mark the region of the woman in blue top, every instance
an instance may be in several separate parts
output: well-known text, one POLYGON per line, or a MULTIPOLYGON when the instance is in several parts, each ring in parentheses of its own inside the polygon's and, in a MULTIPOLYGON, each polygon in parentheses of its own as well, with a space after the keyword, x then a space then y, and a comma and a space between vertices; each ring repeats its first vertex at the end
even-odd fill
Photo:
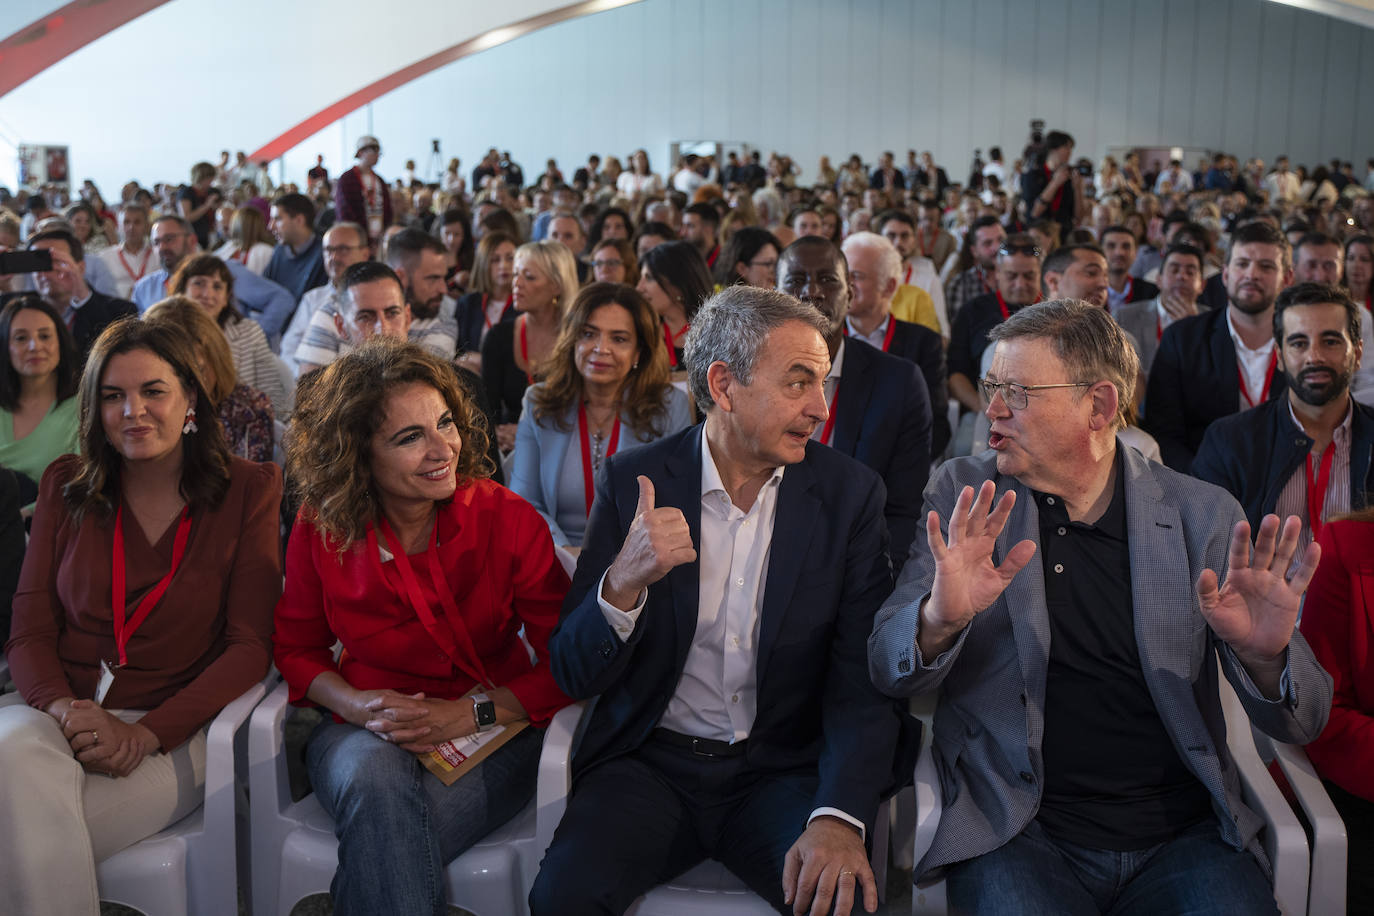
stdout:
POLYGON ((514 449, 510 488, 530 502, 545 517, 556 545, 579 549, 602 463, 616 451, 648 443, 692 424, 688 397, 669 383, 669 362, 660 319, 638 291, 623 284, 593 283, 582 289, 563 318, 553 351, 544 366, 544 381, 527 389, 514 449))

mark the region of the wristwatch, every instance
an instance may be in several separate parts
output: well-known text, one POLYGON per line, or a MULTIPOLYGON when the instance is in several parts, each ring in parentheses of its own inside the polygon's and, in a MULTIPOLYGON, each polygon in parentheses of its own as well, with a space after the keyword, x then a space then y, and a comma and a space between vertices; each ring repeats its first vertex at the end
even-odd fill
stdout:
POLYGON ((472 695, 474 715, 478 733, 489 731, 496 725, 496 711, 494 702, 484 693, 472 695))

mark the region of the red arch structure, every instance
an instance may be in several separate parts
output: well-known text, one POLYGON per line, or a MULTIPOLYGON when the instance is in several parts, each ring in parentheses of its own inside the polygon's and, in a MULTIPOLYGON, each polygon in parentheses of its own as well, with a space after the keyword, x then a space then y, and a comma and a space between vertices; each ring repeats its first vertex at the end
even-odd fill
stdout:
POLYGON ((247 157, 254 162, 269 161, 278 157, 324 128, 348 114, 406 83, 462 58, 504 43, 539 29, 570 19, 627 5, 639 0, 583 0, 499 28, 493 29, 408 65, 354 92, 314 114, 266 143, 247 157))
POLYGON ((67 56, 126 23, 163 4, 169 0, 74 0, 0 41, 0 98, 67 56))

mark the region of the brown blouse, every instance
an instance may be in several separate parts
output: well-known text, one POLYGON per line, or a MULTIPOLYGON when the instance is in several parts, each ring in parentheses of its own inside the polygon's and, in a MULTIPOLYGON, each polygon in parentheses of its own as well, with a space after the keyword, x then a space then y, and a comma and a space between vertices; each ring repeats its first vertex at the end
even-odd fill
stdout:
MULTIPOLYGON (((111 709, 149 709, 141 722, 157 736, 165 752, 177 746, 268 671, 273 609, 283 587, 278 538, 278 514, 283 482, 278 467, 232 458, 229 488, 219 508, 194 515, 184 558, 167 591, 127 644, 128 665, 119 669, 103 705, 111 709)), ((31 538, 13 605, 13 624, 6 654, 16 686, 30 705, 41 710, 61 697, 94 698, 101 660, 116 661, 111 595, 114 520, 90 514, 77 526, 62 500, 62 488, 78 471, 75 455, 54 461, 43 477, 32 526, 31 538)), ((170 525, 156 544, 149 544, 139 524, 126 512, 124 527, 126 566, 126 606, 128 615, 170 568, 176 524, 170 525)))

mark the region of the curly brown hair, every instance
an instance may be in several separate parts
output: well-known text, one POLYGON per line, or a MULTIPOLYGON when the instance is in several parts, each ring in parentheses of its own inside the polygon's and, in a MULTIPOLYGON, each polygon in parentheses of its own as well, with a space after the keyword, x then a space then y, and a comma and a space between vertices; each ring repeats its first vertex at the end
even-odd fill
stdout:
POLYGON ((380 507, 370 466, 371 440, 384 420, 384 404, 389 393, 398 386, 419 382, 437 390, 451 411, 462 442, 455 469, 459 489, 492 473, 493 467, 487 457, 488 437, 485 420, 451 364, 412 343, 376 336, 319 371, 299 395, 287 449, 286 476, 311 522, 329 537, 339 554, 365 536, 367 524, 379 520, 380 507))
POLYGON ((536 420, 550 420, 560 429, 571 429, 570 409, 583 399, 583 380, 575 364, 575 346, 592 313, 603 305, 619 305, 630 313, 636 332, 638 351, 637 363, 623 383, 621 393, 622 412, 638 439, 648 442, 659 431, 666 414, 664 403, 670 372, 662 322, 644 297, 633 288, 623 284, 597 282, 582 288, 564 315, 557 340, 542 368, 544 382, 532 389, 532 404, 536 420))

